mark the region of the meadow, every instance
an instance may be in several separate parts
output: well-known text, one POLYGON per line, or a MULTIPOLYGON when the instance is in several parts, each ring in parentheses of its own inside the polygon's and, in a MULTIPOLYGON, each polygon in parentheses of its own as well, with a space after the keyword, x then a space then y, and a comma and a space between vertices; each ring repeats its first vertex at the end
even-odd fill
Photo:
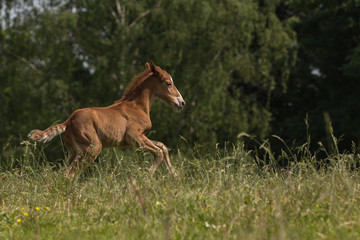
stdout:
POLYGON ((274 157, 269 145, 264 141, 257 151, 245 149, 242 143, 222 147, 214 146, 214 151, 208 152, 199 147, 189 147, 188 152, 175 149, 171 151, 172 162, 179 176, 176 180, 167 171, 163 163, 152 177, 148 170, 152 162, 151 156, 139 150, 135 151, 111 149, 104 151, 96 162, 77 178, 69 180, 64 177, 65 164, 61 162, 53 163, 47 162, 41 146, 28 142, 22 142, 20 158, 11 155, 1 159, 0 180, 0 239, 7 239, 356 239, 360 238, 360 174, 356 166, 360 156, 351 151, 343 154, 322 152, 327 156, 320 161, 317 152, 310 152, 306 144, 296 148, 285 148, 280 156, 274 157), (287 167, 282 167, 276 159, 284 159, 289 162, 287 167))

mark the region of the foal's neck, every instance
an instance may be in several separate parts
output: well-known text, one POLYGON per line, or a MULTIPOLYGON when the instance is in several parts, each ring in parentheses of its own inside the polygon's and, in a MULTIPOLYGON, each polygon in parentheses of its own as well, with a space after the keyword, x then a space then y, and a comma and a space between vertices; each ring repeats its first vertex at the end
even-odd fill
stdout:
POLYGON ((128 101, 134 103, 147 114, 149 115, 150 113, 150 109, 155 96, 154 92, 155 88, 153 84, 151 82, 152 80, 150 76, 137 86, 131 94, 131 95, 124 99, 124 101, 128 101))
POLYGON ((150 114, 150 110, 154 97, 154 93, 153 89, 149 88, 139 90, 140 94, 135 97, 137 98, 134 98, 134 102, 147 114, 149 115, 150 114))

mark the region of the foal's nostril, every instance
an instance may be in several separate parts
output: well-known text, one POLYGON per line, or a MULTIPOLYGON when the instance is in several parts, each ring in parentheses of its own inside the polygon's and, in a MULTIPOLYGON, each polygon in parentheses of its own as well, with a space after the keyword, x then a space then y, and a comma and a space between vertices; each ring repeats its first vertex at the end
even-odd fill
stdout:
POLYGON ((183 108, 185 105, 185 101, 182 101, 181 104, 183 108))

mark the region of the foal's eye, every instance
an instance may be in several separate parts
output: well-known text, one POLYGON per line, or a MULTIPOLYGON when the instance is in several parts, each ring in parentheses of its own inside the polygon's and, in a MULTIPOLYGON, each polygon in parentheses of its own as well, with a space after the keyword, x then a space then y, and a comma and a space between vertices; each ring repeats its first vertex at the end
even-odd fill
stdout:
POLYGON ((167 87, 171 87, 171 83, 166 83, 167 87))

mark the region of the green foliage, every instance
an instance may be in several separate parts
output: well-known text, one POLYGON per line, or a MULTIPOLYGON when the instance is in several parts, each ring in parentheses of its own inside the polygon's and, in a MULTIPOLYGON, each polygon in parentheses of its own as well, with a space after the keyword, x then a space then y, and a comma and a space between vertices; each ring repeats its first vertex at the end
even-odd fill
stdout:
POLYGON ((358 82, 359 70, 359 60, 360 20, 359 16, 360 2, 352 0, 340 1, 295 1, 288 1, 287 6, 283 8, 284 16, 294 15, 298 16, 300 20, 294 27, 297 33, 299 48, 297 63, 289 80, 288 93, 284 95, 276 94, 271 106, 274 114, 273 129, 281 136, 288 139, 296 139, 302 141, 304 137, 302 129, 302 120, 308 112, 310 116, 311 134, 316 141, 325 141, 324 120, 323 113, 327 112, 334 128, 334 134, 338 136, 343 135, 343 140, 340 144, 340 149, 349 148, 352 140, 358 142, 360 134, 359 129, 355 123, 360 121, 358 111, 360 106, 358 99, 359 86, 358 82))
POLYGON ((353 0, 339 1, 300 1, 296 0, 258 1, 233 0, 219 1, 192 0, 178 1, 122 1, 118 0, 96 1, 44 1, 42 7, 34 1, 2 1, 0 45, 0 103, 0 120, 3 124, 0 133, 1 144, 18 142, 33 128, 43 129, 54 123, 64 121, 75 109, 91 106, 106 106, 120 98, 132 77, 143 70, 145 61, 153 60, 170 73, 188 105, 183 112, 176 113, 159 101, 154 103, 151 114, 153 125, 152 138, 163 141, 171 147, 181 144, 179 136, 183 136, 191 143, 235 142, 238 132, 246 132, 264 139, 272 132, 289 141, 295 138, 299 143, 305 140, 303 118, 309 113, 310 131, 315 141, 328 142, 324 128, 324 112, 328 112, 336 137, 344 134, 340 149, 349 148, 351 140, 358 141, 360 133, 356 125, 358 118, 357 78, 359 70, 359 2, 353 0))
MULTIPOLYGON (((206 142, 211 143, 236 140, 237 133, 244 131, 263 137, 269 132, 272 113, 269 107, 272 92, 278 88, 285 89, 291 67, 296 55, 295 43, 296 35, 291 26, 292 18, 282 22, 276 15, 277 2, 221 1, 139 1, 113 1, 70 1, 65 4, 54 2, 45 3, 43 8, 27 8, 27 14, 14 16, 13 20, 7 19, 5 26, 1 32, 1 60, 0 76, 2 88, 0 96, 3 107, 1 111, 1 121, 6 127, 1 129, 0 134, 5 141, 8 136, 25 136, 27 132, 33 128, 45 128, 54 123, 65 120, 70 113, 80 107, 95 106, 105 106, 120 98, 127 84, 133 76, 143 70, 144 62, 151 60, 166 69, 171 74, 188 105, 182 113, 176 114, 162 103, 155 103, 152 110, 153 130, 154 138, 165 141, 172 146, 179 144, 179 135, 183 135, 189 142, 206 142)), ((20 2, 13 1, 14 6, 25 8, 20 2)), ((8 11, 13 8, 9 6, 4 11, 8 11)))

